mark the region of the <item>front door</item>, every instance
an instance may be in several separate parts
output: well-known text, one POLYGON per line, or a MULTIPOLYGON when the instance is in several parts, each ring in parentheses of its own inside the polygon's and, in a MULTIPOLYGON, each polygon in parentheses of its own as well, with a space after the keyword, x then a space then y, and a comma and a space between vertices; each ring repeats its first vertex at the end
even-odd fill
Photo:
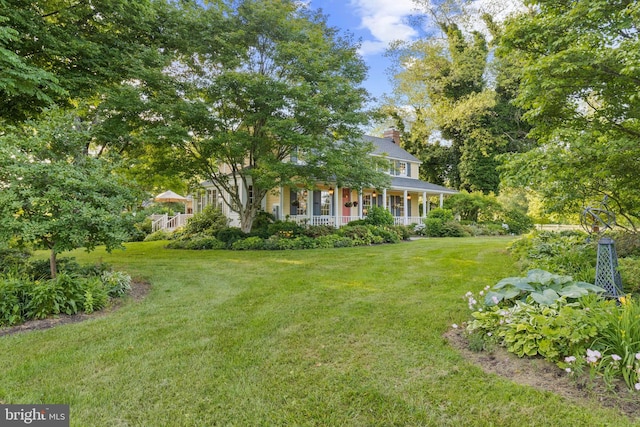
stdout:
POLYGON ((344 205, 348 203, 351 204, 351 190, 349 189, 342 189, 342 216, 348 217, 351 216, 351 207, 349 206, 344 205))

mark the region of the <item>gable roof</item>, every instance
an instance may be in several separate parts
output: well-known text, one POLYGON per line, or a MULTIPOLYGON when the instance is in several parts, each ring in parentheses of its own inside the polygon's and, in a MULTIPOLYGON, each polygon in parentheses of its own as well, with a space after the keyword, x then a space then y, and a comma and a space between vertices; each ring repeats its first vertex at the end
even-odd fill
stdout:
POLYGON ((418 159, 409 153, 397 144, 396 144, 389 138, 382 138, 370 136, 363 136, 363 141, 370 142, 374 145, 373 155, 386 156, 392 159, 408 161, 419 163, 423 163, 418 159))

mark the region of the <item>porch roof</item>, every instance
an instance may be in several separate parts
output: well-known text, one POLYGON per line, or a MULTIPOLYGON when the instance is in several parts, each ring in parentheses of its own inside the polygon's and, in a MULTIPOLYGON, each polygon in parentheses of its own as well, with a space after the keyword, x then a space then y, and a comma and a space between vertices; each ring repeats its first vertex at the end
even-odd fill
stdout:
POLYGON ((426 192, 432 194, 455 194, 459 191, 416 179, 401 177, 393 177, 391 180, 390 190, 403 190, 421 192, 426 192))

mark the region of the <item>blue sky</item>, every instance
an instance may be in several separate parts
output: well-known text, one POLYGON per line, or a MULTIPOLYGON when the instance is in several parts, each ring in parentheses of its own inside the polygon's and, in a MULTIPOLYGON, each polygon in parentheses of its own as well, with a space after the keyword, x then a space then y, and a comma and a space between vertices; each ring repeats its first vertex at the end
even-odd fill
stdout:
MULTIPOLYGON (((305 0, 313 10, 322 9, 323 13, 328 16, 329 25, 349 32, 362 41, 361 53, 369 68, 369 75, 364 85, 374 97, 378 97, 391 91, 387 70, 391 64, 389 59, 384 56, 385 50, 389 43, 396 40, 410 41, 424 35, 423 30, 419 30, 407 24, 407 18, 417 13, 414 0, 305 0)), ((522 9, 522 0, 466 0, 466 6, 471 18, 463 26, 469 29, 483 30, 484 26, 478 16, 479 12, 489 12, 499 21, 515 11, 522 9)), ((421 0, 418 2, 424 5, 443 3, 442 0, 421 0)))
POLYGON ((364 85, 374 97, 379 97, 385 93, 390 93, 391 87, 388 80, 387 69, 390 65, 389 59, 384 57, 384 52, 389 42, 400 39, 405 40, 412 40, 418 35, 416 31, 405 23, 405 18, 414 12, 414 4, 412 0, 310 0, 311 9, 322 9, 323 13, 328 16, 329 25, 349 32, 362 41, 361 53, 369 68, 369 76, 364 85))

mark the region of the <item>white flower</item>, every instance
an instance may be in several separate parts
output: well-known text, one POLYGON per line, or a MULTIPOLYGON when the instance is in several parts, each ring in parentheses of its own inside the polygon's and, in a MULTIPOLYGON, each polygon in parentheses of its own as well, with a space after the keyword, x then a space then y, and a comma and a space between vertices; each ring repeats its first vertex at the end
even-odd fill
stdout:
POLYGON ((569 356, 565 357, 564 361, 567 363, 572 363, 576 361, 576 357, 574 356, 569 356))
POLYGON ((640 383, 636 383, 635 385, 635 389, 638 390, 640 390, 640 383))
POLYGON ((452 323, 452 327, 455 329, 458 329, 459 327, 459 325, 458 325, 454 323, 453 325, 452 323))
POLYGON ((492 334, 493 333, 489 332, 488 331, 487 336, 491 337, 489 336, 492 336, 492 334))
POLYGON ((568 367, 566 369, 565 367, 565 371, 568 373, 571 373, 572 371, 572 369, 568 367))
POLYGON ((620 361, 622 359, 619 355, 615 354, 612 354, 611 357, 614 361, 620 361))
POLYGON ((493 303, 497 305, 499 303, 499 299, 495 296, 493 296, 492 299, 493 303))
POLYGON ((639 360, 640 360, 640 353, 636 353, 635 356, 636 359, 639 360))

